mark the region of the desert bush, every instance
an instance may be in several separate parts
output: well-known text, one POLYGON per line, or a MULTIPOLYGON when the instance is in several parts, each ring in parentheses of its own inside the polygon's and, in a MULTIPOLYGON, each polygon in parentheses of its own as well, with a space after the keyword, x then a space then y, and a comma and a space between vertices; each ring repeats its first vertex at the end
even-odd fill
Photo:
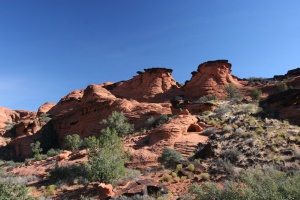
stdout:
POLYGON ((286 83, 287 82, 282 82, 276 85, 276 90, 277 92, 281 92, 285 91, 289 89, 286 83))
POLYGON ((226 114, 229 113, 231 113, 231 109, 227 106, 220 106, 222 107, 218 107, 218 108, 214 110, 215 116, 215 117, 220 118, 226 114))
POLYGON ((162 114, 161 116, 156 119, 153 117, 148 118, 147 123, 147 125, 154 128, 158 127, 163 124, 167 122, 170 118, 167 114, 162 114))
POLYGON ((228 160, 232 163, 235 163, 239 161, 241 157, 242 154, 235 148, 231 148, 233 149, 228 149, 224 151, 222 151, 220 155, 223 159, 227 159, 228 160))
POLYGON ((216 134, 217 130, 216 128, 209 128, 205 129, 202 133, 202 135, 207 136, 211 136, 215 134, 216 134))
POLYGON ((131 197, 124 196, 120 196, 118 197, 112 199, 114 200, 156 200, 156 198, 151 197, 147 195, 142 196, 142 195, 137 194, 131 197))
POLYGON ((234 133, 236 137, 237 136, 242 136, 246 133, 245 132, 242 128, 237 128, 234 133))
POLYGON ((188 170, 190 171, 194 171, 195 169, 195 168, 194 164, 189 164, 187 167, 188 170))
POLYGON ((75 134, 71 135, 67 135, 64 140, 64 144, 63 147, 65 150, 76 151, 74 150, 79 150, 82 144, 82 140, 78 134, 75 134))
POLYGON ((174 178, 178 176, 176 172, 171 172, 171 176, 174 178))
POLYGON ((223 89, 229 99, 240 99, 242 97, 240 93, 239 94, 239 90, 234 84, 230 83, 231 84, 226 85, 223 89))
POLYGON ((251 91, 250 95, 253 100, 260 100, 262 92, 262 91, 256 88, 255 88, 252 90, 251 91))
POLYGON ((48 157, 52 157, 57 155, 61 153, 63 151, 59 149, 55 149, 51 148, 52 149, 48 150, 47 155, 48 157))
POLYGON ((43 192, 46 197, 51 196, 55 193, 56 186, 54 185, 49 185, 48 187, 44 187, 42 188, 43 192))
POLYGON ((161 157, 157 158, 159 159, 157 160, 163 164, 166 164, 168 166, 173 166, 177 164, 181 161, 183 160, 183 158, 181 154, 175 150, 174 149, 166 148, 162 151, 162 153, 161 157))
POLYGON ((169 182, 172 178, 172 176, 168 174, 166 174, 160 179, 165 182, 169 182))
POLYGON ((43 151, 43 150, 40 146, 41 143, 38 141, 34 142, 36 143, 32 143, 30 144, 32 152, 33 152, 35 160, 40 160, 44 157, 42 157, 41 154, 43 151))
POLYGON ((207 173, 201 173, 200 175, 202 179, 207 181, 208 179, 209 181, 210 175, 207 173))
POLYGON ((33 200, 33 198, 27 195, 28 191, 25 185, 14 184, 10 183, 7 181, 0 181, 0 199, 7 200, 21 200, 19 199, 26 200, 33 200))
POLYGON ((117 181, 120 182, 127 182, 132 180, 136 180, 140 179, 141 175, 141 172, 139 170, 133 169, 126 169, 126 171, 124 175, 125 176, 123 176, 117 181))
POLYGON ((176 170, 178 170, 178 171, 182 169, 183 167, 183 165, 181 164, 177 164, 176 166, 176 170))
POLYGON ((232 132, 233 129, 231 125, 226 125, 228 126, 223 127, 223 131, 224 133, 228 133, 232 132))
POLYGON ((173 178, 175 182, 179 183, 181 179, 179 178, 181 177, 175 177, 173 178))
POLYGON ((194 102, 196 103, 206 103, 213 100, 218 100, 217 97, 211 94, 209 94, 204 96, 203 96, 199 98, 199 99, 194 102))
POLYGON ((134 128, 133 124, 128 123, 126 118, 123 112, 121 112, 113 111, 111 115, 107 118, 109 119, 105 119, 100 122, 101 124, 106 125, 107 128, 113 129, 117 131, 118 136, 126 135, 129 134, 133 133, 134 129, 134 128))
POLYGON ((75 179, 81 178, 84 179, 87 175, 87 171, 88 169, 86 165, 84 164, 74 164, 76 165, 66 166, 57 166, 56 164, 55 168, 50 171, 48 178, 51 182, 55 183, 61 181, 69 184, 73 183, 75 179))
POLYGON ((181 180, 186 180, 187 178, 187 176, 181 176, 181 180))
POLYGON ((39 117, 40 121, 46 123, 48 123, 51 119, 51 118, 50 114, 46 113, 42 113, 39 117))
POLYGON ((255 113, 257 111, 257 107, 253 104, 243 104, 239 106, 239 109, 237 113, 235 114, 246 114, 255 113))
POLYGON ((222 188, 218 187, 216 183, 206 182, 202 187, 195 183, 189 187, 189 193, 193 195, 195 199, 200 199, 207 200, 216 199, 237 200, 250 199, 248 200, 256 199, 260 200, 269 199, 300 199, 300 174, 298 173, 287 175, 286 173, 270 169, 263 170, 259 169, 251 169, 246 171, 246 173, 242 175, 240 179, 235 181, 233 180, 225 181, 222 188))

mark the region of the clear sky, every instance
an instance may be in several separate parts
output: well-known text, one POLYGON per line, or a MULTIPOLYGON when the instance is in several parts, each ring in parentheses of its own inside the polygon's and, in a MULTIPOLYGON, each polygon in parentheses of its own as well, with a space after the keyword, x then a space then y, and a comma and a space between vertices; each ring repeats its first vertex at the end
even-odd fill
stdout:
POLYGON ((153 0, 18 0, 0 0, 0 106, 16 109, 37 110, 39 106, 48 101, 55 103, 72 90, 85 88, 89 84, 102 83, 108 81, 115 82, 132 78, 137 71, 152 67, 164 67, 173 69, 173 76, 177 81, 182 83, 191 78, 191 72, 196 70, 198 65, 209 60, 228 59, 232 64, 232 74, 242 78, 254 76, 265 77, 271 77, 278 74, 284 74, 290 69, 300 67, 300 0, 153 0))

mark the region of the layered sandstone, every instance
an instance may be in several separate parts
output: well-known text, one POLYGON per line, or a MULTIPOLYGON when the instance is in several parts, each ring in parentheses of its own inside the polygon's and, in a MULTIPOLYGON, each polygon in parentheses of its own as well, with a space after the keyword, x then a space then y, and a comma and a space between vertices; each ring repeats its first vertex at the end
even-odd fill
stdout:
POLYGON ((144 72, 137 71, 138 75, 127 81, 123 81, 107 87, 106 88, 110 90, 111 93, 120 98, 133 99, 138 101, 155 102, 162 102, 168 100, 172 97, 182 93, 179 89, 180 85, 176 82, 172 76, 172 70, 164 68, 151 68, 149 69, 144 69, 144 72))
POLYGON ((123 112, 128 119, 130 123, 134 124, 136 130, 139 130, 145 126, 145 122, 151 115, 157 116, 164 114, 171 114, 171 104, 167 103, 140 103, 134 100, 130 100, 118 98, 111 93, 106 89, 107 85, 100 84, 98 85, 90 85, 85 89, 80 91, 81 95, 77 95, 76 98, 70 98, 70 94, 60 100, 61 101, 48 112, 52 115, 52 123, 58 135, 60 144, 62 144, 66 135, 73 134, 78 134, 82 137, 85 137, 93 135, 99 135, 101 130, 104 126, 100 122, 105 119, 114 111, 123 112))
POLYGON ((229 84, 233 84, 238 87, 242 86, 237 79, 237 78, 231 75, 231 64, 226 60, 218 60, 214 61, 210 61, 200 64, 198 68, 197 72, 193 72, 191 80, 187 82, 184 88, 185 90, 186 97, 196 99, 205 95, 212 94, 220 98, 226 96, 223 90, 224 86, 229 84))

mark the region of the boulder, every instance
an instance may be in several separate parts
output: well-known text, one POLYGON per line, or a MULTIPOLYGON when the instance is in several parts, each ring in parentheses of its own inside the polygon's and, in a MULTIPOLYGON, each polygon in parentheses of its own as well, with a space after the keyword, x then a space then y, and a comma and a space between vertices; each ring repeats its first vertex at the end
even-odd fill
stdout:
POLYGON ((114 196, 113 187, 111 184, 100 183, 98 186, 99 188, 100 196, 101 200, 103 198, 111 197, 114 196))

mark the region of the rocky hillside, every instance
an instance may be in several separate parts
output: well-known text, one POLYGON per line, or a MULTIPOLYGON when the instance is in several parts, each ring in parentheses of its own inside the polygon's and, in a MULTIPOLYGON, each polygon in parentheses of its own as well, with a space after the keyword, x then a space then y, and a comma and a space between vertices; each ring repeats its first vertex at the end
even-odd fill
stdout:
MULTIPOLYGON (((48 102, 40 106, 37 112, 31 112, 0 107, 0 159, 22 161, 33 156, 31 144, 39 141, 44 154, 51 148, 63 148, 66 136, 76 134, 83 138, 101 135, 101 130, 107 126, 100 121, 108 118, 114 111, 122 112, 130 124, 134 125, 133 134, 122 137, 125 149, 130 154, 130 158, 126 163, 126 167, 132 169, 139 169, 142 173, 138 180, 118 185, 114 190, 106 185, 98 186, 109 196, 142 194, 146 190, 150 188, 157 190, 168 189, 172 194, 169 199, 176 199, 183 193, 187 193, 187 187, 192 183, 201 183, 205 180, 221 182, 232 176, 237 176, 247 169, 256 165, 276 164, 286 171, 299 169, 299 129, 296 125, 300 125, 300 104, 299 100, 300 82, 300 69, 291 70, 285 75, 279 76, 269 79, 259 78, 239 79, 231 74, 231 64, 226 60, 217 60, 203 63, 198 66, 197 71, 193 72, 191 79, 182 86, 176 82, 172 75, 172 70, 164 68, 152 68, 139 71, 132 79, 115 83, 110 82, 99 84, 88 85, 85 89, 75 90, 60 99, 58 103, 48 102), (158 161, 165 148, 170 148, 180 153, 186 160, 180 163, 181 168, 174 171, 170 169, 162 170, 161 165, 158 161), (223 89, 229 87, 236 89, 235 93, 239 93, 239 98, 228 99, 229 92, 223 89), (194 170, 188 169, 191 164, 196 168, 194 170), (204 177, 203 173, 208 173, 210 177, 204 177), (255 90, 259 97, 255 97, 255 90)), ((87 161, 88 152, 66 152, 43 161, 36 161, 27 162, 17 169, 13 169, 12 173, 22 176, 35 174, 34 168, 41 169, 37 175, 43 180, 47 180, 48 171, 55 168, 54 162, 62 163, 69 166, 87 161)), ((70 199, 76 199, 76 188, 73 184, 71 190, 70 199)), ((53 195, 58 199, 65 197, 66 193, 62 190, 53 195)), ((39 189, 36 193, 41 193, 43 189, 39 189)))

